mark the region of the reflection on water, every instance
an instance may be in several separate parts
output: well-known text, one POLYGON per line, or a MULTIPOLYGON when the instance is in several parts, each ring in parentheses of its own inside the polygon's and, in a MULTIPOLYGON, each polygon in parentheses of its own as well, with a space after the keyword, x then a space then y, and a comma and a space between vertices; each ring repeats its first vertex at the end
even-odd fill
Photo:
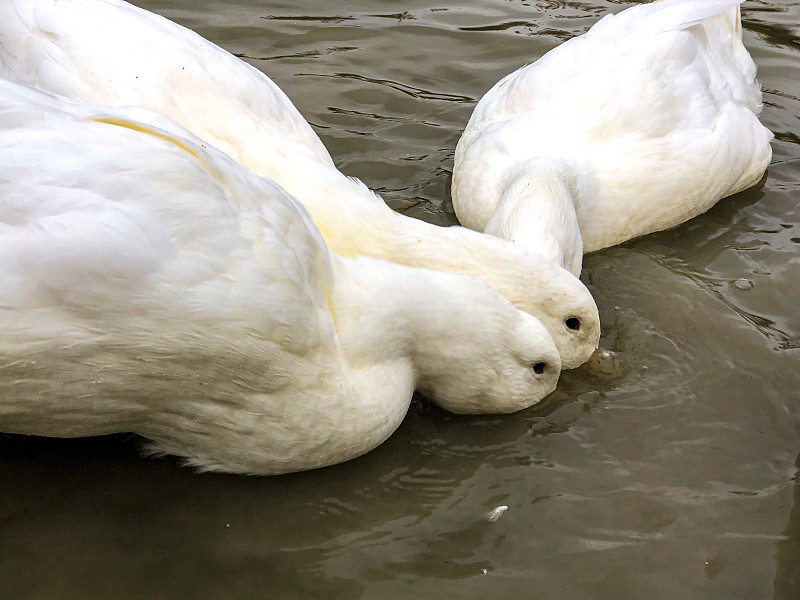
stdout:
MULTIPOLYGON (((800 278, 800 5, 794 0, 764 0, 745 3, 745 39, 756 60, 765 92, 764 122, 776 133, 773 163, 765 180, 683 226, 589 256, 583 276, 597 300, 604 328, 602 347, 615 352, 621 376, 602 365, 565 374, 557 390, 541 407, 505 417, 456 417, 418 402, 390 441, 357 461, 318 471, 271 478, 197 475, 169 459, 141 459, 138 439, 120 435, 88 440, 46 440, 0 435, 0 598, 151 598, 372 598, 376 597, 553 598, 798 598, 800 563, 800 497, 794 477, 800 427, 798 282, 800 278), (483 516, 501 504, 509 507, 495 523, 483 516), (738 289, 738 279, 753 281, 752 289, 738 289)), ((448 197, 454 147, 476 101, 500 77, 591 26, 604 13, 631 5, 624 1, 556 1, 404 2, 402 9, 387 0, 359 0, 344 7, 314 0, 295 2, 141 0, 142 5, 189 26, 271 75, 312 123, 341 168, 379 190, 394 209, 443 226, 456 222, 448 197)))

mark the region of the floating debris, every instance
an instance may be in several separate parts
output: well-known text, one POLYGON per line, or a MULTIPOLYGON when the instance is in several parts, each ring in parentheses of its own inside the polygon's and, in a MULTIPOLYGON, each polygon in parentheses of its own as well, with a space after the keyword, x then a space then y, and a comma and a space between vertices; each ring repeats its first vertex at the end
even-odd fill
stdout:
POLYGON ((498 506, 487 513, 486 513, 485 517, 488 521, 493 522, 497 521, 500 517, 509 507, 505 505, 500 505, 502 506, 498 506))
POLYGON ((741 290, 749 290, 753 288, 755 284, 751 280, 743 278, 739 278, 734 283, 735 287, 741 290))

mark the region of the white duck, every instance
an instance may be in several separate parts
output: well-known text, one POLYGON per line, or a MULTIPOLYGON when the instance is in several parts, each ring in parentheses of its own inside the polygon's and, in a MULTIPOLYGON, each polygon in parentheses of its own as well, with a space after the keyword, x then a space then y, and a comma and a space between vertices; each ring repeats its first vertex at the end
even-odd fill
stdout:
POLYGON ((317 136, 282 91, 265 75, 194 33, 163 18, 117 0, 5 0, 0 3, 0 76, 83 101, 108 106, 134 105, 160 111, 258 174, 271 178, 305 205, 330 249, 343 256, 369 256, 411 266, 469 275, 487 282, 518 308, 538 317, 549 330, 559 350, 564 368, 574 368, 587 360, 599 343, 600 327, 596 305, 585 287, 572 275, 541 256, 507 242, 459 227, 443 228, 397 214, 363 184, 340 173, 317 136))
POLYGON ((131 431, 152 439, 159 450, 187 458, 192 465, 211 470, 266 474, 313 468, 353 458, 379 445, 399 425, 417 388, 447 410, 464 413, 516 411, 534 403, 554 389, 561 366, 557 350, 542 323, 512 305, 484 283, 465 276, 417 269, 367 258, 345 259, 329 252, 303 207, 270 180, 257 176, 160 115, 141 110, 108 110, 78 104, 0 79, 0 374, 0 431, 64 437, 131 431))
POLYGON ((538 250, 576 274, 580 273, 582 255, 681 223, 711 208, 719 199, 749 187, 758 181, 771 160, 770 132, 760 124, 761 94, 753 61, 743 45, 738 0, 662 0, 656 3, 634 6, 618 14, 604 17, 583 35, 563 43, 537 60, 502 79, 479 102, 456 149, 452 190, 453 205, 461 224, 538 250))

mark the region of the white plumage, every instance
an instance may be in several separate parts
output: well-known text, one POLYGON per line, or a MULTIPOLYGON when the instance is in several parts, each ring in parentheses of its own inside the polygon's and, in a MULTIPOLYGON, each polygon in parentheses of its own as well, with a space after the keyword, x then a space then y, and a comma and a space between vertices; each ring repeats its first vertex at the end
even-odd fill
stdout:
POLYGON ((598 343, 600 332, 598 311, 588 291, 574 276, 539 255, 503 241, 461 228, 441 228, 395 213, 360 182, 343 176, 335 167, 323 145, 283 92, 263 74, 185 28, 118 0, 10 0, 0 3, 0 76, 94 104, 140 106, 161 112, 257 173, 271 178, 305 205, 330 249, 343 256, 369 256, 411 266, 469 275, 487 282, 517 307, 539 318, 551 333, 567 369, 585 363, 598 343))
POLYGON ((417 388, 444 407, 457 412, 509 412, 528 406, 554 389, 560 366, 559 355, 545 327, 514 307, 485 284, 468 277, 416 269, 367 258, 345 259, 330 253, 304 208, 274 183, 252 173, 159 114, 140 109, 103 109, 71 102, 0 79, 0 369, 0 431, 70 437, 130 430, 152 439, 159 451, 175 454, 204 469, 269 474, 317 467, 356 457, 380 444, 400 423, 417 388))
POLYGON ((452 190, 454 207, 461 223, 473 229, 493 233, 542 252, 575 273, 580 271, 581 255, 681 223, 709 209, 719 199, 747 188, 759 180, 771 159, 771 133, 760 124, 761 94, 753 61, 741 41, 740 0, 665 0, 635 7, 599 20, 586 34, 565 42, 534 63, 503 78, 479 101, 457 147, 452 190))

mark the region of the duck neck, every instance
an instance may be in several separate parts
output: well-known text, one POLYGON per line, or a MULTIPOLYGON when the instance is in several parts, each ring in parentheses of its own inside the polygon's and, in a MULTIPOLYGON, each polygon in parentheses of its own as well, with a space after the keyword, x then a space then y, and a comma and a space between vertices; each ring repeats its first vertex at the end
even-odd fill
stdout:
MULTIPOLYGON (((530 165, 521 164, 510 179, 502 220, 509 232, 514 227, 520 235, 517 247, 460 227, 441 227, 397 213, 359 180, 345 176, 333 166, 309 160, 305 169, 299 169, 270 153, 264 153, 273 161, 259 166, 256 171, 270 177, 305 205, 330 250, 344 257, 368 256, 408 266, 467 275, 483 280, 509 299, 515 288, 508 285, 507 273, 530 263, 531 257, 523 248, 548 257, 556 265, 577 264, 577 268, 567 269, 576 274, 580 269, 582 246, 568 185, 571 180, 565 167, 541 161, 530 165), (526 174, 540 184, 550 196, 535 199, 524 193, 526 174), (537 219, 513 218, 515 205, 520 211, 535 213, 537 204, 543 205, 537 219), (549 206, 547 200, 551 195, 557 204, 549 206), (560 258, 571 249, 570 260, 560 258)), ((542 266, 542 273, 525 272, 543 292, 548 289, 553 270, 542 266)), ((513 236, 496 233, 497 237, 517 240, 513 236)))
POLYGON ((537 252, 576 275, 580 273, 583 248, 574 202, 576 179, 566 163, 549 159, 531 159, 516 164, 510 170, 497 205, 485 228, 485 233, 506 239, 537 252))
POLYGON ((452 288, 448 289, 446 282, 461 280, 458 276, 412 268, 362 256, 349 259, 334 256, 335 286, 331 299, 332 310, 342 350, 349 364, 355 368, 368 364, 405 364, 413 375, 413 385, 417 384, 420 377, 429 376, 428 365, 421 364, 420 355, 429 354, 440 346, 443 336, 448 338, 449 309, 459 302, 470 303, 470 298, 453 298, 452 288))
POLYGON ((392 414, 405 413, 414 390, 418 390, 440 405, 448 407, 450 391, 447 387, 457 363, 454 353, 466 355, 473 351, 468 345, 472 340, 463 334, 466 329, 480 331, 482 320, 493 324, 498 316, 493 313, 497 305, 486 303, 498 299, 490 288, 472 279, 453 274, 413 268, 364 257, 349 259, 335 257, 335 291, 332 298, 332 308, 342 351, 351 369, 385 370, 361 394, 370 401, 373 394, 393 393, 395 397, 379 399, 380 406, 395 406, 392 414))
POLYGON ((576 367, 588 358, 581 353, 573 354, 573 333, 564 328, 565 305, 569 303, 579 309, 586 304, 592 311, 593 302, 589 293, 579 280, 567 274, 559 264, 543 258, 539 253, 499 238, 458 226, 442 227, 395 212, 361 182, 347 177, 334 168, 328 169, 318 165, 308 168, 305 177, 288 176, 288 167, 277 182, 303 202, 330 250, 342 257, 370 257, 401 265, 468 276, 483 281, 518 308, 539 318, 549 330, 561 353, 563 364, 569 368, 576 367))

